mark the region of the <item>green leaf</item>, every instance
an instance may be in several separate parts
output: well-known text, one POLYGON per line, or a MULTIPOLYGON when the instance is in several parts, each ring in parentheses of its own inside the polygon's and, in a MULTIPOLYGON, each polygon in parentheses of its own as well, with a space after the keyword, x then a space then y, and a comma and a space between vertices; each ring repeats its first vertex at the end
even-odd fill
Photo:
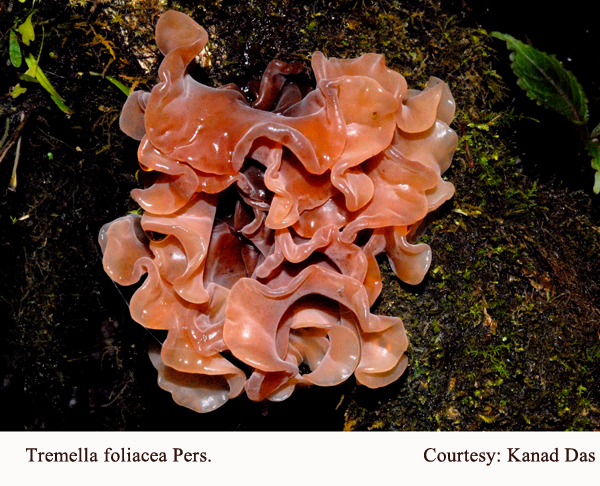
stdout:
POLYGON ((51 97, 54 102, 63 112, 67 114, 71 114, 73 113, 71 109, 67 106, 63 98, 58 95, 50 94, 51 97))
POLYGON ((115 85, 118 88, 126 95, 129 96, 131 90, 124 85, 119 81, 113 77, 107 75, 105 78, 115 85))
POLYGON ((600 142, 596 138, 589 140, 587 146, 588 152, 592 158, 591 164, 593 169, 596 170, 595 176, 595 180, 593 190, 595 194, 600 194, 600 142))
POLYGON ((600 124, 595 127, 590 135, 590 138, 596 138, 600 137, 600 124))
POLYGON ((17 35, 13 30, 10 30, 9 45, 9 55, 11 63, 14 67, 19 68, 22 63, 22 55, 17 35))
POLYGON ((27 91, 27 88, 21 87, 20 84, 17 84, 13 89, 10 94, 10 95, 12 98, 16 98, 27 91))
POLYGON ((554 56, 540 51, 519 41, 510 35, 492 31, 491 35, 507 42, 508 48, 513 51, 510 56, 513 71, 518 78, 518 85, 527 92, 528 97, 535 101, 541 106, 557 111, 571 122, 578 125, 582 125, 588 122, 588 115, 587 99, 581 86, 573 74, 563 67, 562 63, 554 56))
POLYGON ((38 83, 38 81, 36 78, 29 75, 25 73, 19 76, 20 79, 29 82, 38 83))
MULTIPOLYGON (((131 92, 132 91, 115 78, 111 76, 107 75, 103 77, 112 83, 128 97, 131 92)), ((93 76, 102 76, 102 74, 95 72, 90 72, 89 74, 93 76)))
POLYGON ((31 19, 35 11, 30 13, 25 22, 22 23, 17 30, 21 34, 23 43, 29 47, 30 42, 34 40, 35 37, 33 25, 31 19))
POLYGON ((33 76, 50 95, 55 104, 64 112, 68 114, 72 113, 71 109, 65 104, 65 100, 61 97, 51 84, 39 66, 32 54, 29 54, 24 58, 29 68, 25 75, 33 76))

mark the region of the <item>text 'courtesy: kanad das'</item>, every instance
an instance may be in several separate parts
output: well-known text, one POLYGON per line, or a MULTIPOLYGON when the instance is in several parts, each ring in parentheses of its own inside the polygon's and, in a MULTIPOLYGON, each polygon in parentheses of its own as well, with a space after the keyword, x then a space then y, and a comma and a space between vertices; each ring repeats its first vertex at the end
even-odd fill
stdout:
POLYGON ((424 452, 424 460, 429 463, 484 463, 488 467, 494 462, 523 463, 548 463, 552 462, 579 463, 591 463, 595 462, 595 452, 581 451, 574 448, 557 448, 547 451, 537 451, 523 450, 518 447, 510 447, 503 453, 499 452, 459 451, 439 451, 435 448, 427 448, 424 452))

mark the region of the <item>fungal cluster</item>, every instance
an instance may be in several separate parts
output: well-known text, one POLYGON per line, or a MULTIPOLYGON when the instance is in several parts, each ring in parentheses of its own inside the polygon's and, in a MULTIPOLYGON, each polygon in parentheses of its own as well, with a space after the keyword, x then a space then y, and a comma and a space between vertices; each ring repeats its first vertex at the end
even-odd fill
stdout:
POLYGON ((293 80, 299 65, 273 61, 264 74, 255 101, 250 102, 235 84, 212 88, 195 81, 186 70, 208 41, 207 32, 185 14, 168 10, 158 21, 155 38, 164 58, 159 70, 160 82, 149 92, 135 91, 128 97, 120 121, 123 132, 140 141, 139 160, 142 169, 152 175, 147 188, 134 190, 132 195, 143 210, 143 216, 130 214, 104 226, 99 235, 105 271, 117 284, 132 285, 148 274, 129 302, 132 318, 147 328, 169 331, 160 352, 150 352, 162 388, 171 392, 175 401, 198 412, 210 412, 243 392, 252 400, 282 401, 300 385, 334 386, 354 375, 357 382, 373 389, 394 382, 406 369, 407 336, 400 318, 371 314, 370 309, 383 288, 376 256, 384 252, 398 278, 413 285, 422 281, 432 259, 427 244, 410 244, 411 233, 426 215, 452 196, 455 187, 440 177, 450 164, 458 139, 449 125, 454 117, 454 101, 446 84, 433 77, 423 91, 408 89, 404 76, 386 67, 382 55, 367 54, 355 59, 328 59, 318 51, 311 58, 316 87, 306 91, 293 80))

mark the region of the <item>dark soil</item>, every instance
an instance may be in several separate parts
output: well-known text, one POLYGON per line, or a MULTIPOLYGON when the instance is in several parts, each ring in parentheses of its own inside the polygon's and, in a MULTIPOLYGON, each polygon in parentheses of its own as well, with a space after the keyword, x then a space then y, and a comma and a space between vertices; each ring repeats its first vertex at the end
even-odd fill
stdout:
POLYGON ((35 41, 23 50, 38 56, 41 47, 40 66, 73 113, 65 115, 39 85, 18 79, 28 68, 15 68, 8 62, 9 30, 25 21, 33 3, 9 0, 0 6, 0 140, 8 119, 7 142, 15 141, 0 164, 0 182, 8 187, 20 137, 17 191, 5 190, 0 205, 0 260, 4 277, 0 283, 0 377, 1 430, 336 430, 345 429, 426 430, 595 430, 600 428, 600 196, 592 195, 593 174, 575 130, 556 116, 538 107, 520 91, 510 69, 505 44, 486 35, 497 29, 557 55, 579 79, 589 97, 592 124, 600 122, 598 31, 592 13, 583 9, 518 11, 521 1, 319 1, 309 8, 299 1, 207 2, 171 2, 170 6, 190 14, 210 32, 211 64, 194 68, 194 75, 211 86, 257 80, 271 58, 307 63, 317 48, 329 56, 352 57, 368 52, 384 53, 389 65, 406 76, 410 87, 422 87, 430 74, 448 81, 460 108, 453 126, 462 138, 448 177, 457 187, 455 198, 429 217, 420 240, 431 244, 435 260, 424 283, 414 288, 400 283, 382 260, 385 286, 373 312, 402 317, 410 337, 409 368, 400 381, 381 390, 368 390, 350 381, 337 388, 300 390, 282 404, 256 404, 242 397, 205 416, 177 406, 156 384, 156 373, 147 356, 147 347, 161 338, 130 320, 127 303, 133 289, 117 287, 103 271, 96 237, 102 225, 137 208, 128 193, 138 186, 137 144, 119 132, 117 119, 126 96, 102 74, 146 90, 155 85, 158 54, 153 42, 153 26, 164 8, 159 2, 54 0, 35 3, 35 41), (19 82, 28 91, 14 99, 8 93, 19 82))

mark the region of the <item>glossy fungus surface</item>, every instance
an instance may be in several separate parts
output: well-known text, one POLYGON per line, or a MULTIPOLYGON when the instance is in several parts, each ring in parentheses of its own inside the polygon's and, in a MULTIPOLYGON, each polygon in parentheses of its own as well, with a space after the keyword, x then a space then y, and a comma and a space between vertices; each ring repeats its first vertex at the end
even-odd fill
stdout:
POLYGON ((160 81, 150 93, 135 90, 127 99, 120 121, 123 132, 140 141, 139 162, 144 171, 152 172, 152 184, 131 194, 144 211, 142 216, 130 214, 104 226, 99 236, 106 273, 119 285, 132 285, 148 274, 130 301, 131 317, 147 328, 169 331, 160 351, 150 355, 159 375, 159 386, 172 393, 175 402, 199 412, 209 412, 244 392, 252 401, 288 399, 296 387, 307 385, 334 386, 354 375, 358 383, 376 389, 396 380, 406 369, 407 338, 401 319, 371 314, 370 309, 381 291, 381 278, 376 256, 384 252, 398 277, 409 284, 419 284, 430 266, 431 252, 426 244, 410 244, 410 235, 425 216, 453 195, 454 186, 440 177, 451 161, 458 140, 450 125, 454 115, 454 101, 446 84, 433 77, 423 91, 411 90, 402 75, 386 67, 383 56, 369 53, 356 59, 329 59, 317 51, 311 59, 317 86, 306 94, 292 79, 301 67, 273 60, 264 74, 255 101, 250 102, 235 84, 214 88, 197 83, 187 72, 187 67, 204 48, 208 38, 206 31, 184 14, 169 10, 158 21, 155 40, 165 57, 159 69, 160 81))

